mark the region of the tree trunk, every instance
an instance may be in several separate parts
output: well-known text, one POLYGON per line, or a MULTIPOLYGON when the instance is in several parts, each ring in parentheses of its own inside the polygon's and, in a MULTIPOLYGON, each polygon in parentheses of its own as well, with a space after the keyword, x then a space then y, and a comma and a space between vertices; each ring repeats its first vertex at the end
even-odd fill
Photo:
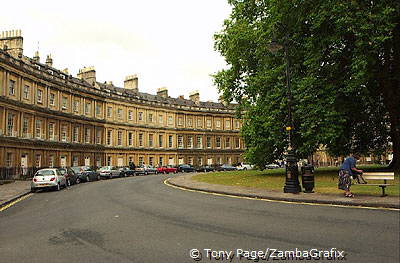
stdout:
POLYGON ((397 19, 397 24, 393 31, 393 39, 391 43, 391 47, 393 51, 393 55, 390 59, 391 63, 387 63, 389 67, 388 70, 389 75, 387 76, 388 80, 388 85, 384 87, 383 91, 384 93, 385 104, 386 104, 389 112, 391 127, 391 134, 393 145, 392 144, 393 155, 393 159, 391 167, 397 175, 400 174, 400 60, 400 49, 399 45, 400 37, 400 19, 397 19))
POLYGON ((391 122, 391 134, 393 145, 393 159, 391 164, 389 168, 394 170, 394 171, 396 175, 400 175, 400 150, 399 152, 400 146, 400 130, 399 126, 400 124, 397 116, 391 116, 392 118, 396 120, 391 122))

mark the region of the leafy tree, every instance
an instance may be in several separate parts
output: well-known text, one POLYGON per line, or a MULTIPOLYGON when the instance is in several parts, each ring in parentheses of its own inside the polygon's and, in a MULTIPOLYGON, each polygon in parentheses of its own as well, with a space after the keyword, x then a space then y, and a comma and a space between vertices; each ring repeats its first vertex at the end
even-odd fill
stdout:
POLYGON ((366 154, 371 152, 380 153, 392 145, 397 172, 399 168, 400 124, 400 2, 389 0, 372 1, 352 0, 346 1, 338 0, 324 1, 302 0, 283 1, 279 0, 227 0, 232 6, 232 12, 229 19, 225 20, 222 32, 215 34, 215 47, 224 57, 229 67, 214 74, 215 82, 226 100, 239 102, 238 113, 244 120, 243 135, 247 148, 246 157, 251 161, 261 166, 276 159, 282 158, 287 142, 287 135, 284 131, 289 122, 287 118, 287 93, 285 71, 285 64, 289 62, 293 99, 292 109, 294 121, 293 139, 299 156, 305 157, 311 154, 321 145, 326 146, 329 153, 338 156, 356 152, 366 154), (283 49, 274 54, 269 49, 272 39, 288 47, 286 61, 283 49))

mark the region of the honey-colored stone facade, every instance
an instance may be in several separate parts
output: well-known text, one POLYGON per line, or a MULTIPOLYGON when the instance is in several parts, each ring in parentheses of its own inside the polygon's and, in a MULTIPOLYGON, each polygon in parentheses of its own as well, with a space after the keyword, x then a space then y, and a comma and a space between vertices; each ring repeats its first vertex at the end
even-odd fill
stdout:
POLYGON ((183 163, 197 165, 233 163, 241 162, 244 146, 239 134, 241 122, 234 118, 234 106, 219 103, 199 101, 199 94, 195 92, 191 94, 191 99, 170 98, 165 88, 160 88, 157 96, 139 92, 137 75, 128 76, 124 82, 125 88, 116 87, 111 83, 100 83, 96 81, 96 73, 94 67, 81 69, 76 77, 72 77, 66 70, 62 71, 52 67, 52 58, 48 56, 45 64, 41 64, 38 52, 32 59, 22 54, 22 37, 18 30, 16 33, 4 34, 0 41, 0 167, 36 167, 89 165, 98 167, 106 165, 125 166, 132 160, 136 165, 143 163, 156 165, 177 165, 183 163))

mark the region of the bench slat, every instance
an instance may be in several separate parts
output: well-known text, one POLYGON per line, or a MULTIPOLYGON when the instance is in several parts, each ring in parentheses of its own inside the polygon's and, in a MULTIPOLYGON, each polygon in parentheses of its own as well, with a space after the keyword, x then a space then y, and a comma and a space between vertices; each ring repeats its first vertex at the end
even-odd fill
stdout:
POLYGON ((368 184, 353 184, 354 187, 354 185, 365 186, 394 186, 394 184, 372 184, 366 183, 368 184))
POLYGON ((394 175, 391 176, 385 175, 382 176, 374 175, 363 174, 362 177, 367 180, 394 180, 394 175))
POLYGON ((367 175, 382 176, 393 176, 394 178, 394 172, 367 172, 363 173, 363 175, 367 175))

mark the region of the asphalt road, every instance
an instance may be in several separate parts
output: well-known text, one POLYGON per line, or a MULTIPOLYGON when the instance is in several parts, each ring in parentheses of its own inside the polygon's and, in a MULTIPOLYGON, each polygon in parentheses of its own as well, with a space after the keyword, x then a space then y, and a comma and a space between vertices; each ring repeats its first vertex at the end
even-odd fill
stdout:
POLYGON ((163 182, 168 176, 154 175, 116 179, 82 184, 57 192, 39 192, 0 213, 0 262, 176 262, 195 262, 189 255, 191 249, 199 249, 193 252, 195 256, 201 254, 202 258, 201 262, 230 262, 226 254, 215 251, 232 251, 233 262, 267 262, 264 258, 259 258, 245 251, 265 251, 269 249, 269 256, 283 256, 277 252, 286 250, 311 251, 314 256, 316 251, 311 249, 339 251, 336 256, 343 250, 346 255, 345 262, 399 262, 399 212, 393 211, 287 204, 209 195, 201 193, 185 191, 167 186, 163 182), (223 258, 210 258, 214 256, 223 258))

